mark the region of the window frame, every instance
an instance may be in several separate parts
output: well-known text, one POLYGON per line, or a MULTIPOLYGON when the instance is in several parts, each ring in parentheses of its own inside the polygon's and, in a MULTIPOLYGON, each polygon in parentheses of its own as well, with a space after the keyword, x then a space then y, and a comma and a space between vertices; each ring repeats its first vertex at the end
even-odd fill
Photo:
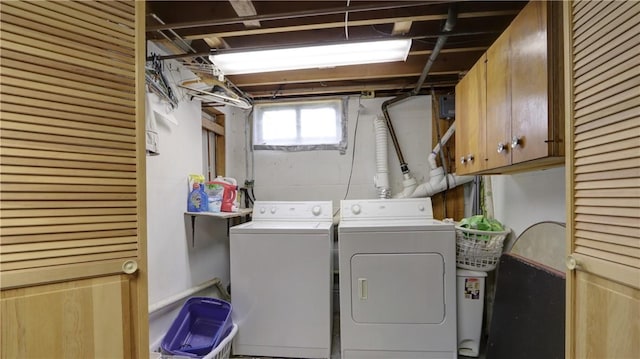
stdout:
POLYGON ((213 114, 203 111, 201 116, 202 128, 203 172, 207 180, 211 181, 218 176, 225 176, 225 127, 224 129, 225 118, 224 114, 216 112, 213 114))
POLYGON ((340 98, 333 98, 275 101, 257 103, 254 105, 252 129, 253 130, 252 143, 253 150, 276 150, 297 152, 298 151, 325 150, 337 150, 344 154, 347 147, 347 114, 348 98, 342 97, 340 98), (272 110, 276 108, 292 108, 296 110, 296 140, 299 140, 301 131, 300 125, 301 119, 299 114, 303 109, 316 108, 321 104, 326 104, 337 109, 336 127, 341 133, 338 135, 339 141, 335 143, 299 144, 267 144, 258 142, 263 142, 261 138, 262 129, 260 125, 262 121, 260 116, 267 110, 272 110))

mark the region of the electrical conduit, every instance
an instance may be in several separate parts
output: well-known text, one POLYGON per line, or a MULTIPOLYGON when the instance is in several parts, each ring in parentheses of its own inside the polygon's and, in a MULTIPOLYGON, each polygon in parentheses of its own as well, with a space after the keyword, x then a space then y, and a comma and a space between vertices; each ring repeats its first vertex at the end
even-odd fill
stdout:
POLYGON ((400 102, 419 93, 434 62, 449 37, 446 33, 451 31, 455 25, 457 18, 457 8, 454 3, 448 10, 448 16, 442 30, 444 34, 440 35, 429 58, 424 67, 420 77, 414 89, 409 92, 388 100, 382 104, 382 110, 394 147, 399 159, 402 173, 403 173, 403 185, 404 189, 400 197, 407 197, 417 188, 417 182, 412 176, 400 148, 388 111, 388 107, 393 104, 400 102))

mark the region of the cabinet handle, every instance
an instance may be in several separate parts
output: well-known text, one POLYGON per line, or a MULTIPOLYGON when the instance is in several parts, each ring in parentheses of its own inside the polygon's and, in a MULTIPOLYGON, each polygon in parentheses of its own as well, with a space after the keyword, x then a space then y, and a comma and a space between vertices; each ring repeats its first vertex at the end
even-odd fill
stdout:
POLYGON ((469 154, 468 156, 467 154, 467 160, 468 162, 472 162, 474 161, 474 157, 473 154, 469 154))
POLYGON ((500 142, 499 144, 498 142, 497 151, 498 153, 502 153, 507 151, 508 147, 505 143, 500 142))
POLYGON ((511 148, 513 148, 514 149, 522 144, 522 141, 520 137, 515 136, 514 135, 512 139, 511 148))
POLYGON ((123 273, 128 274, 133 274, 137 272, 138 268, 138 266, 137 261, 133 260, 128 260, 123 263, 122 268, 123 273))
POLYGON ((461 164, 465 164, 466 163, 466 159, 463 155, 461 158, 461 164))

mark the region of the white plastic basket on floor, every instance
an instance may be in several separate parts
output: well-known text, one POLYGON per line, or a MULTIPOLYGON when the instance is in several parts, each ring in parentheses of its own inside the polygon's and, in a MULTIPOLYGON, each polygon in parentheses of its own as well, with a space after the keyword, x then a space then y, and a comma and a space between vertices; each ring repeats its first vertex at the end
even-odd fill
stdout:
MULTIPOLYGON (((238 330, 238 326, 234 322, 231 332, 210 352, 201 359, 227 359, 230 357, 231 349, 232 342, 238 330)), ((183 356, 166 355, 162 355, 161 358, 164 359, 193 359, 193 357, 183 356)))
POLYGON ((457 267, 470 270, 483 271, 489 271, 494 270, 502 253, 503 243, 505 238, 510 233, 510 229, 505 227, 505 231, 495 232, 470 229, 456 226, 456 257, 457 267))
POLYGON ((203 357, 203 359, 228 359, 230 356, 232 341, 236 334, 238 330, 238 326, 234 323, 231 331, 223 341, 219 343, 217 347, 210 353, 203 357))

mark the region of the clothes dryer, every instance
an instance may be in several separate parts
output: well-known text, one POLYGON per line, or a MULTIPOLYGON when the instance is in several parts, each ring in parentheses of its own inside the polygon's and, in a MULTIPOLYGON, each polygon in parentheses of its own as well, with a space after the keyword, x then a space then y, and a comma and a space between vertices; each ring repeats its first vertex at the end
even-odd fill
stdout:
POLYGON ((429 198, 416 199, 360 200, 345 200, 341 202, 341 218, 338 229, 340 284, 341 359, 357 359, 392 358, 396 359, 431 358, 457 358, 456 325, 456 290, 455 235, 454 225, 433 219, 431 202, 429 198))
POLYGON ((307 358, 329 358, 331 350, 332 306, 332 280, 333 209, 331 201, 311 202, 278 202, 256 201, 254 205, 253 221, 230 228, 230 270, 232 305, 232 320, 240 327, 232 345, 234 355, 307 358))

